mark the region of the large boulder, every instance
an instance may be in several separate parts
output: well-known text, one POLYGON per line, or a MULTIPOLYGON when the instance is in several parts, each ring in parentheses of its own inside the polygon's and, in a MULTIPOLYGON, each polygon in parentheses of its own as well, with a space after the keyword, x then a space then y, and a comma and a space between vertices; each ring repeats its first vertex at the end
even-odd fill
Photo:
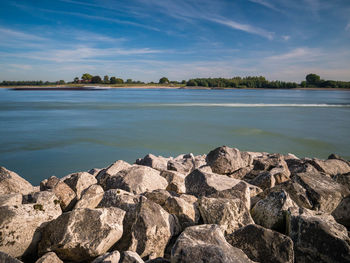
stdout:
POLYGON ((144 263, 144 262, 141 258, 136 252, 130 251, 126 251, 122 253, 122 257, 120 261, 120 263, 144 263))
POLYGON ((156 156, 152 154, 148 154, 143 158, 137 159, 135 163, 139 165, 149 166, 150 167, 159 171, 167 170, 167 167, 168 161, 172 159, 173 158, 167 158, 160 156, 156 156))
POLYGON ((298 207, 293 200, 289 197, 288 193, 283 190, 279 190, 281 191, 276 191, 272 192, 262 199, 257 202, 251 210, 251 215, 255 223, 260 225, 266 228, 272 229, 284 233, 286 225, 286 214, 288 209, 294 207, 294 208, 298 207))
POLYGON ((17 193, 13 193, 11 194, 4 194, 0 195, 0 206, 11 206, 18 205, 22 204, 22 194, 17 193))
POLYGON ((125 170, 120 171, 115 175, 107 178, 106 183, 106 190, 119 188, 130 192, 136 194, 140 194, 148 191, 152 191, 158 189, 166 189, 168 184, 165 178, 160 176, 160 172, 156 170, 149 167, 139 165, 135 165, 125 170))
POLYGON ((226 240, 219 226, 217 225, 199 225, 186 228, 178 238, 172 249, 171 256, 171 262, 174 263, 210 262, 225 263, 234 263, 253 262, 245 255, 243 251, 230 245, 226 240))
POLYGON ((179 194, 186 193, 185 181, 185 177, 187 177, 181 173, 175 171, 171 171, 167 170, 168 171, 162 171, 160 175, 166 179, 168 183, 166 190, 178 193, 179 194))
POLYGON ((122 160, 118 160, 106 168, 101 170, 96 176, 97 181, 98 179, 98 184, 102 186, 105 190, 106 186, 105 184, 107 179, 107 178, 116 174, 120 171, 130 168, 131 166, 130 164, 122 160))
POLYGON ((93 261, 90 263, 119 263, 120 261, 120 255, 119 251, 112 251, 114 252, 105 253, 105 254, 98 257, 93 261))
POLYGON ((27 181, 14 172, 8 170, 4 167, 0 166, 0 195, 14 193, 27 194, 34 191, 33 186, 27 181))
POLYGON ((90 186, 98 183, 95 177, 89 173, 85 172, 77 172, 79 173, 75 173, 68 175, 64 181, 66 184, 74 190, 77 196, 77 200, 79 200, 81 196, 81 193, 90 186))
POLYGON ((65 213, 45 226, 42 232, 43 234, 42 239, 39 244, 39 254, 43 254, 51 251, 56 253, 62 260, 78 262, 90 260, 107 252, 121 237, 123 233, 123 227, 122 223, 124 218, 125 212, 117 208, 112 207, 110 208, 88 209, 78 209, 65 213))
MULTIPOLYGON (((145 192, 143 195, 148 199, 158 204, 163 207, 164 207, 165 203, 169 197, 172 197, 174 193, 169 192, 166 190, 162 189, 158 189, 151 192, 145 192)), ((176 196, 178 196, 177 194, 176 196)))
POLYGON ((225 235, 233 232, 243 226, 254 223, 254 222, 250 215, 249 210, 244 202, 240 199, 217 198, 213 198, 201 197, 198 202, 199 210, 205 224, 216 224, 220 226, 223 231, 225 235))
POLYGON ((80 200, 77 202, 74 208, 76 209, 79 208, 92 208, 90 209, 96 208, 102 199, 104 195, 104 193, 103 188, 99 185, 92 185, 86 189, 82 192, 80 200))
POLYGON ((55 253, 53 252, 48 252, 38 259, 35 263, 63 263, 63 261, 59 259, 55 253))
POLYGON ((315 167, 318 171, 334 176, 339 174, 343 174, 350 173, 350 167, 349 163, 343 160, 335 159, 322 160, 318 159, 313 159, 308 161, 308 163, 309 163, 315 167))
POLYGON ((343 185, 343 186, 347 187, 347 188, 350 192, 350 173, 348 173, 346 174, 336 175, 336 176, 332 178, 338 183, 343 185))
POLYGON ((194 170, 199 168, 204 165, 206 165, 205 156, 206 155, 200 156, 202 155, 196 156, 195 156, 191 153, 187 154, 181 155, 173 159, 168 161, 167 168, 169 170, 176 171, 186 175, 188 174, 194 170))
POLYGON ((294 243, 295 255, 295 262, 350 262, 350 240, 348 236, 348 233, 345 227, 337 223, 331 215, 316 211, 309 210, 305 209, 293 208, 287 212, 287 234, 290 236, 294 243))
POLYGON ((250 224, 239 229, 234 232, 226 237, 226 240, 233 246, 242 249, 245 254, 252 260, 263 263, 268 263, 272 262, 281 263, 293 263, 294 259, 293 242, 289 237, 279 233, 254 224, 250 224))
POLYGON ((206 162, 211 168, 214 173, 223 174, 229 174, 249 165, 249 158, 242 158, 241 152, 238 149, 225 146, 223 146, 215 149, 208 153, 206 157, 206 162))
POLYGON ((344 198, 337 207, 332 213, 332 215, 338 223, 339 223, 350 229, 350 196, 349 196, 345 198, 344 198))
POLYGON ((67 211, 73 208, 74 205, 76 201, 76 193, 65 183, 61 181, 56 177, 52 176, 48 179, 46 179, 40 183, 40 188, 41 192, 46 190, 51 191, 56 195, 60 202, 61 207, 63 211, 67 211))
POLYGON ((44 223, 48 222, 58 217, 62 212, 57 197, 51 192, 43 191, 45 192, 37 192, 26 198, 26 204, 19 204, 12 206, 4 206, 0 207, 0 251, 4 252, 14 257, 29 256, 36 254, 37 245, 40 239, 40 227, 42 227, 44 223))

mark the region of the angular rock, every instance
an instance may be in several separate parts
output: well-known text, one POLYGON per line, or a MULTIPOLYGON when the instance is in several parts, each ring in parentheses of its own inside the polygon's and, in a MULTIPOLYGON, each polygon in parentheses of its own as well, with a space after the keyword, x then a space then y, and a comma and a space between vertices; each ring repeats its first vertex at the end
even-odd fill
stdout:
POLYGON ((206 157, 207 164, 209 165, 214 173, 223 174, 229 174, 249 165, 249 157, 242 158, 241 153, 238 149, 225 146, 223 146, 215 149, 208 153, 206 157))
POLYGON ((0 166, 0 195, 14 193, 27 194, 34 191, 33 186, 27 181, 14 172, 8 170, 4 167, 0 166))
POLYGON ((122 160, 118 160, 106 168, 101 170, 96 177, 97 181, 98 179, 98 184, 102 186, 105 190, 106 189, 106 185, 105 185, 107 178, 116 174, 120 171, 130 168, 131 166, 130 164, 122 160))
POLYGON ((53 252, 49 252, 45 254, 34 263, 63 263, 63 261, 59 259, 55 253, 53 252))
POLYGON ((95 177, 99 174, 100 170, 101 171, 103 170, 99 168, 93 168, 89 170, 88 173, 89 173, 95 177))
POLYGON ((142 165, 150 167, 159 171, 167 170, 167 164, 170 159, 171 161, 171 158, 167 158, 160 156, 156 156, 152 154, 148 154, 142 159, 137 159, 135 163, 139 165, 142 165))
POLYGON ((74 191, 65 183, 61 181, 57 178, 57 177, 53 176, 48 179, 45 180, 40 183, 40 190, 43 191, 48 190, 53 192, 57 197, 59 199, 62 210, 65 211, 70 210, 74 205, 76 201, 76 195, 74 191))
POLYGON ((235 171, 234 172, 227 175, 228 176, 235 179, 243 179, 248 174, 252 171, 253 167, 252 165, 244 167, 243 167, 235 171))
POLYGON ((9 255, 0 251, 0 262, 3 263, 23 263, 23 262, 13 257, 12 257, 9 255))
POLYGON ((198 207, 201 215, 205 224, 216 224, 220 226, 223 231, 225 235, 233 232, 243 226, 254 223, 253 219, 251 217, 246 205, 239 199, 213 198, 201 197, 198 202, 198 207))
POLYGON ((46 192, 35 192, 31 198, 32 203, 10 206, 4 206, 0 207, 0 251, 4 252, 13 257, 30 256, 36 253, 36 248, 40 238, 40 228, 43 224, 56 218, 62 213, 57 197, 53 193, 45 191, 46 192))
POLYGON ((106 190, 119 188, 130 192, 136 194, 140 194, 148 191, 149 192, 158 189, 166 189, 168 184, 166 180, 160 176, 160 172, 156 170, 149 167, 137 165, 129 168, 130 169, 123 170, 119 172, 115 175, 107 178, 106 183, 106 190))
POLYGON ((22 203, 22 194, 17 193, 13 193, 11 194, 4 194, 0 195, 0 206, 8 206, 21 205, 22 203))
POLYGON ((196 156, 195 156, 191 153, 187 154, 181 155, 172 160, 169 160, 167 165, 167 169, 169 170, 176 171, 185 175, 189 174, 191 172, 196 169, 200 168, 202 166, 206 165, 205 156, 206 155, 200 156, 202 155, 196 156))
POLYGON ((332 178, 338 183, 342 185, 348 189, 350 192, 350 173, 348 173, 346 174, 336 175, 336 176, 332 178))
POLYGON ((304 209, 290 209, 287 214, 287 232, 288 234, 294 242, 295 256, 295 262, 350 262, 350 242, 347 231, 345 227, 337 223, 331 215, 320 212, 304 209))
POLYGON ((122 258, 120 262, 118 263, 144 263, 144 262, 141 258, 136 252, 130 251, 126 251, 122 253, 122 258))
POLYGON ((253 262, 245 255, 243 251, 230 245, 226 240, 219 226, 217 225, 200 225, 186 228, 178 238, 172 249, 171 256, 171 262, 174 263, 210 262, 227 263, 234 263, 253 262))
POLYGON ((92 259, 107 252, 121 237, 123 233, 123 227, 122 223, 124 218, 125 212, 119 208, 109 207, 111 208, 87 209, 78 209, 65 213, 45 226, 42 232, 43 234, 42 239, 39 244, 39 254, 54 251, 62 260, 78 262, 92 259))
POLYGON ((249 181, 250 183, 259 187, 263 189, 263 190, 271 188, 275 186, 276 182, 276 180, 274 176, 269 172, 263 172, 261 173, 253 179, 249 181))
POLYGON ((295 208, 298 206, 294 202, 284 190, 279 190, 281 191, 276 191, 269 194, 263 199, 259 200, 251 210, 251 215, 255 223, 260 225, 266 228, 278 231, 285 234, 286 220, 286 213, 289 208, 295 208))
POLYGON ((148 199, 158 204, 163 207, 165 204, 166 200, 170 197, 172 197, 172 194, 166 190, 160 189, 149 192, 147 192, 143 194, 148 199))
POLYGON ((312 160, 308 162, 315 167, 318 171, 334 176, 339 174, 343 174, 350 173, 350 165, 346 162, 342 160, 336 159, 321 160, 317 159, 312 159, 312 160))
POLYGON ((227 242, 233 246, 243 250, 243 251, 251 260, 263 263, 268 263, 272 262, 281 263, 293 263, 294 259, 293 242, 289 237, 279 233, 254 224, 250 224, 239 229, 234 232, 226 237, 227 242))
POLYGON ((343 225, 349 229, 350 229, 350 196, 344 198, 337 207, 332 213, 332 215, 337 222, 343 225))
POLYGON ((79 208, 92 208, 90 209, 96 208, 103 198, 104 194, 103 188, 99 185, 92 185, 83 191, 80 199, 76 204, 74 208, 76 209, 79 208))
POLYGON ((86 172, 78 172, 80 173, 75 173, 67 176, 67 177, 64 181, 66 184, 74 190, 77 196, 78 201, 79 200, 81 196, 81 193, 90 186, 96 184, 97 184, 97 182, 96 178, 92 175, 86 172))
POLYGON ((171 171, 167 170, 168 171, 162 171, 160 175, 166 179, 168 183, 166 190, 174 192, 179 194, 186 193, 185 180, 185 178, 186 176, 180 173, 175 171, 171 171))
POLYGON ((100 256, 95 259, 92 263, 119 263, 120 258, 120 254, 119 251, 113 251, 100 256))

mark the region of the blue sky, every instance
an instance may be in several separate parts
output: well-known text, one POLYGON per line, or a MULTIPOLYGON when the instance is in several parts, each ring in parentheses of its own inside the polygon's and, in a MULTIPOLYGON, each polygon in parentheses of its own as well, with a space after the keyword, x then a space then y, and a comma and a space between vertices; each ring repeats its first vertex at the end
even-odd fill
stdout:
POLYGON ((310 72, 318 74, 325 79, 350 80, 350 0, 119 0, 30 0, 15 1, 1 0, 0 5, 0 80, 48 80, 52 81, 62 79, 70 81, 86 72, 95 75, 106 75, 145 81, 158 81, 160 77, 165 76, 172 80, 180 80, 198 77, 224 77, 258 75, 266 76, 270 80, 301 81, 310 72))

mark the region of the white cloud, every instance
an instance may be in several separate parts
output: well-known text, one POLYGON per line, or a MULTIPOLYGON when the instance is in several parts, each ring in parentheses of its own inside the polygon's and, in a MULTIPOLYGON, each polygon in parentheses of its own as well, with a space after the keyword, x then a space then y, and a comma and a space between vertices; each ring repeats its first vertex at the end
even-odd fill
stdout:
POLYGON ((288 41, 291 37, 288 35, 283 35, 281 36, 284 41, 288 41))
POLYGON ((282 12, 282 10, 276 7, 271 3, 267 1, 263 0, 248 0, 251 2, 262 5, 262 6, 266 7, 275 11, 282 12))
POLYGON ((8 28, 0 27, 0 34, 2 37, 2 39, 14 39, 27 40, 42 41, 47 39, 33 34, 30 34, 8 28))
POLYGON ((288 52, 280 54, 267 57, 265 58, 268 60, 274 61, 293 60, 312 60, 320 56, 320 52, 318 49, 302 48, 297 48, 288 52))
POLYGON ((9 64, 9 66, 16 69, 27 70, 31 70, 33 68, 32 65, 20 64, 9 64))
POLYGON ((350 31, 350 22, 346 25, 345 29, 346 31, 350 31))

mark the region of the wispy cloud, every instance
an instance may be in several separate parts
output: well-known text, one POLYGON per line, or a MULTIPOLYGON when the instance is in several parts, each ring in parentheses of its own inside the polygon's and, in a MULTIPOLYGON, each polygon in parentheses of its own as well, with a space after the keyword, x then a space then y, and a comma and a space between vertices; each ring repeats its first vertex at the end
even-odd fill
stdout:
POLYGON ((27 70, 31 70, 33 68, 32 65, 22 64, 9 64, 9 66, 16 69, 27 70))
POLYGON ((0 34, 2 37, 2 39, 8 38, 24 40, 28 40, 41 41, 46 40, 46 38, 39 36, 22 32, 23 31, 19 31, 8 28, 0 27, 0 34))
POLYGON ((284 41, 286 41, 290 40, 291 37, 288 35, 283 35, 281 36, 284 41))
POLYGON ((275 61, 294 60, 312 60, 321 55, 320 50, 316 49, 304 48, 297 48, 288 52, 280 54, 267 57, 266 58, 266 59, 275 61))
POLYGON ((350 22, 346 25, 345 29, 346 31, 350 31, 350 22))
POLYGON ((249 1, 263 6, 270 9, 274 10, 275 11, 282 12, 284 11, 280 9, 276 7, 276 6, 269 2, 264 0, 249 0, 249 1))

